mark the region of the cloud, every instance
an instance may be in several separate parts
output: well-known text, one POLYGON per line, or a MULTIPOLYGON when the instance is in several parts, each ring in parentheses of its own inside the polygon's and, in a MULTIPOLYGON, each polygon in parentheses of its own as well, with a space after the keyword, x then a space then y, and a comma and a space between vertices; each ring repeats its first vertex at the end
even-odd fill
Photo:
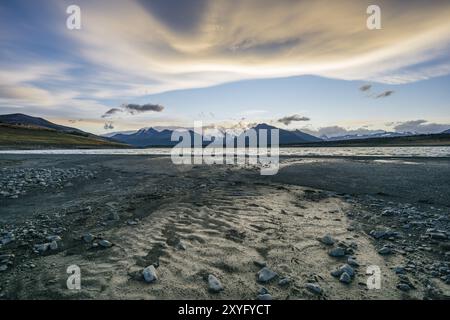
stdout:
POLYGON ((113 108, 109 110, 102 115, 102 118, 105 118, 115 115, 115 114, 123 112, 123 110, 118 108, 113 108))
POLYGON ((392 93, 393 95, 395 91, 389 90, 376 95, 375 98, 376 99, 388 97, 392 95, 392 93))
POLYGON ((372 87, 372 85, 367 84, 362 86, 359 88, 359 90, 364 92, 369 91, 370 91, 370 90, 372 87))
POLYGON ((371 92, 373 86, 369 84, 368 84, 361 86, 359 89, 360 91, 365 93, 368 98, 372 98, 376 99, 383 98, 391 96, 395 92, 392 90, 390 90, 379 93, 375 93, 371 92))
POLYGON ((320 128, 316 130, 308 129, 300 129, 303 131, 310 134, 314 135, 318 137, 322 137, 326 136, 326 137, 330 138, 347 135, 366 135, 370 134, 381 133, 385 130, 375 129, 369 129, 365 126, 355 129, 347 129, 343 127, 335 125, 337 126, 329 126, 320 128))
POLYGON ((450 124, 441 124, 429 122, 426 120, 421 119, 419 120, 415 120, 395 123, 393 127, 395 131, 400 132, 411 132, 424 134, 433 133, 440 133, 446 130, 450 129, 450 124))
POLYGON ((136 104, 123 104, 118 108, 114 108, 110 109, 102 115, 102 118, 107 118, 119 113, 125 112, 132 115, 148 112, 162 112, 164 109, 164 107, 160 105, 156 104, 146 104, 142 105, 136 104))
POLYGON ((293 115, 291 116, 287 116, 282 118, 277 121, 281 123, 282 123, 287 126, 291 124, 292 122, 305 121, 310 121, 310 118, 303 116, 297 115, 293 115))
MULTIPOLYGON (((71 45, 71 52, 78 60, 77 70, 82 69, 83 82, 78 79, 79 90, 90 98, 129 98, 175 90, 206 87, 239 80, 311 75, 350 80, 379 81, 389 83, 406 83, 449 73, 448 52, 450 45, 450 4, 437 0, 432 0, 425 6, 419 1, 402 4, 383 3, 383 12, 389 12, 389 18, 385 16, 386 25, 381 32, 367 30, 365 22, 367 4, 363 1, 330 2, 326 0, 308 1, 281 0, 277 1, 257 0, 236 1, 222 0, 212 1, 198 0, 184 0, 182 6, 184 10, 175 12, 172 6, 173 1, 155 1, 129 0, 126 4, 116 0, 106 6, 91 1, 79 0, 84 12, 89 12, 89 24, 83 24, 83 32, 73 32, 63 29, 56 29, 52 23, 60 23, 60 17, 48 20, 50 30, 60 30, 58 36, 71 45)), ((54 1, 55 6, 64 6, 54 1)), ((78 77, 72 72, 73 79, 78 77)))
POLYGON ((142 105, 134 104, 126 104, 122 106, 122 107, 125 111, 131 114, 134 114, 148 112, 162 112, 164 109, 164 107, 160 105, 156 104, 146 104, 142 105))
POLYGON ((367 2, 355 0, 341 2, 324 0, 309 1, 231 0, 185 0, 175 6, 183 10, 173 10, 175 0, 157 0, 149 2, 141 0, 119 1, 96 1, 80 0, 76 2, 89 16, 89 21, 82 22, 82 32, 74 32, 61 26, 61 12, 65 12, 67 4, 63 1, 51 0, 43 1, 39 16, 35 14, 36 7, 29 5, 28 1, 16 0, 24 5, 2 7, 1 18, 7 17, 0 31, 0 39, 5 50, 0 50, 0 85, 8 86, 7 95, 0 94, 0 104, 9 106, 66 106, 65 112, 78 113, 70 116, 92 116, 112 101, 141 101, 134 98, 175 90, 207 87, 240 80, 312 75, 338 79, 390 83, 407 83, 443 75, 450 73, 450 2, 438 0, 401 2, 382 1, 383 17, 383 30, 368 31, 365 23, 367 2), (34 45, 36 35, 42 40, 37 51, 34 45), (25 25, 20 22, 24 16, 30 17, 25 25))

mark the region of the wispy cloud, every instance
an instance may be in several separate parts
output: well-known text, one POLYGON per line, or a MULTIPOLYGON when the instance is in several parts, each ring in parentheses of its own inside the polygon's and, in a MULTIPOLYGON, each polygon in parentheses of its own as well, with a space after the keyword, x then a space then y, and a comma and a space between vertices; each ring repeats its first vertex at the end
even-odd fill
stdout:
POLYGON ((278 122, 282 123, 287 126, 291 124, 293 122, 306 121, 310 121, 310 118, 304 116, 296 115, 292 115, 290 116, 286 116, 278 120, 278 122))
POLYGON ((427 134, 428 133, 440 133, 446 130, 450 129, 450 124, 442 124, 430 122, 426 120, 421 119, 419 120, 414 120, 396 123, 392 124, 395 131, 400 132, 411 132, 427 134))
MULTIPOLYGON (((66 1, 48 0, 39 3, 41 14, 36 15, 30 1, 16 0, 26 5, 10 6, 6 3, 0 12, 2 49, 0 53, 0 104, 7 107, 46 108, 55 113, 65 113, 69 117, 93 117, 103 113, 106 117, 110 106, 123 101, 136 101, 141 103, 148 95, 183 89, 202 88, 240 80, 312 75, 339 79, 400 84, 431 78, 450 73, 450 3, 437 0, 396 3, 382 0, 384 30, 368 31, 365 22, 367 3, 363 1, 330 2, 326 0, 306 1, 281 0, 277 1, 257 0, 229 1, 185 0, 176 4, 179 10, 173 10, 175 1, 94 1, 82 0, 76 1, 82 10, 82 30, 73 31, 65 29, 61 13, 65 12, 66 1), (38 49, 31 47, 37 35, 41 40, 38 49), (21 19, 24 15, 31 19, 21 19)), ((134 114, 142 111, 132 109, 123 112, 134 114)), ((380 98, 391 96, 385 92, 380 98)))
POLYGON ((341 126, 336 125, 334 126, 330 126, 322 127, 318 129, 314 130, 315 129, 309 129, 305 128, 301 130, 318 137, 326 137, 331 138, 340 136, 351 135, 366 135, 384 132, 384 130, 378 129, 370 129, 363 126, 358 128, 350 129, 345 128, 341 126))
POLYGON ((362 86, 358 89, 366 95, 366 97, 371 98, 377 99, 381 98, 385 98, 391 96, 396 91, 391 90, 387 90, 380 93, 378 93, 372 92, 373 85, 367 84, 362 86))
POLYGON ((164 107, 160 105, 156 104, 146 104, 142 105, 136 104, 124 104, 117 108, 112 108, 110 109, 102 115, 102 118, 106 118, 116 115, 114 114, 122 113, 124 112, 132 115, 141 113, 150 112, 162 112, 164 109, 164 107))
POLYGON ((124 112, 123 111, 123 109, 115 108, 111 108, 113 109, 110 109, 102 115, 102 118, 105 118, 110 117, 118 113, 124 112))
POLYGON ((394 95, 394 91, 390 90, 389 91, 385 91, 381 93, 376 95, 375 97, 376 99, 388 97, 392 95, 393 93, 394 95))

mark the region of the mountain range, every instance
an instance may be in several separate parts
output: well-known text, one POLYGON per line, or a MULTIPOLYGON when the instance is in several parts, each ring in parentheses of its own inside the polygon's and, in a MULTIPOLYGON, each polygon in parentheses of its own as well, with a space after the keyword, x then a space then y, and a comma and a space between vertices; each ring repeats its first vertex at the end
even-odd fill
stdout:
POLYGON ((384 138, 401 137, 418 135, 417 133, 409 132, 396 132, 380 131, 382 132, 377 132, 369 134, 351 134, 329 137, 325 135, 320 137, 325 141, 339 141, 356 140, 363 139, 380 138, 384 138))
MULTIPOLYGON (((130 134, 124 133, 120 133, 110 136, 110 138, 136 147, 159 146, 173 146, 179 143, 176 141, 171 141, 172 134, 175 130, 164 129, 160 131, 153 128, 145 128, 130 134)), ((280 145, 299 144, 303 143, 318 142, 322 141, 322 139, 316 137, 305 133, 298 130, 292 131, 281 129, 265 124, 260 124, 252 128, 256 130, 258 134, 257 135, 259 142, 259 130, 264 129, 268 130, 275 129, 279 129, 279 141, 280 145)), ((184 129, 184 131, 188 131, 191 136, 191 140, 193 142, 194 130, 184 129)), ((270 135, 268 132, 268 143, 270 146, 270 135)), ((210 142, 205 138, 204 144, 208 144, 210 142)), ((238 139, 238 137, 231 137, 234 139, 238 139)))
MULTIPOLYGON (((279 129, 279 145, 292 145, 312 143, 337 142, 348 142, 361 140, 380 139, 384 139, 419 136, 420 134, 412 132, 394 132, 382 131, 369 134, 351 134, 332 137, 322 136, 319 138, 303 132, 299 130, 295 130, 291 131, 282 129, 263 123, 257 125, 252 128, 257 130, 262 129, 279 129)), ((178 143, 170 141, 173 130, 166 128, 156 127, 154 128, 146 128, 131 132, 121 132, 109 135, 112 139, 138 147, 155 146, 172 146, 178 143)), ((189 131, 192 137, 193 131, 189 129, 177 128, 179 130, 189 131)), ((443 134, 450 134, 450 129, 440 133, 443 134)), ((268 142, 270 145, 270 134, 268 137, 268 142)))
MULTIPOLYGON (((158 146, 165 147, 177 145, 179 141, 171 141, 172 133, 176 130, 188 131, 192 139, 196 134, 193 130, 177 127, 162 128, 164 127, 145 128, 135 131, 130 131, 111 133, 103 136, 99 136, 71 127, 56 124, 42 118, 16 113, 17 114, 0 115, 0 147, 32 148, 47 147, 80 147, 84 148, 123 147, 129 146, 136 147, 147 147, 158 146)), ((305 145, 324 146, 336 143, 346 145, 362 143, 367 144, 406 143, 406 144, 423 143, 446 144, 450 133, 450 128, 440 134, 428 135, 420 135, 416 133, 382 132, 365 135, 345 135, 337 137, 324 137, 319 138, 298 130, 293 131, 282 129, 263 123, 253 127, 258 133, 260 129, 279 129, 279 145, 305 145)), ((209 144, 210 140, 206 134, 204 137, 198 136, 199 140, 203 138, 205 144, 209 144)), ((236 141, 240 136, 226 136, 227 142, 230 138, 236 141)), ((270 134, 268 134, 268 143, 270 146, 270 134)))

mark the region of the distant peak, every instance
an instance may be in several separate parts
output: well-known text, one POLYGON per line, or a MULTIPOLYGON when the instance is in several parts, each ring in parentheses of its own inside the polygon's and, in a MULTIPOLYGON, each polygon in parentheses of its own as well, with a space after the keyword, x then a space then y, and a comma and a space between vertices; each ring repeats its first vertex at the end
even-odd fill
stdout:
POLYGON ((260 130, 261 129, 279 129, 275 127, 267 124, 265 123, 261 123, 254 127, 254 129, 260 130))

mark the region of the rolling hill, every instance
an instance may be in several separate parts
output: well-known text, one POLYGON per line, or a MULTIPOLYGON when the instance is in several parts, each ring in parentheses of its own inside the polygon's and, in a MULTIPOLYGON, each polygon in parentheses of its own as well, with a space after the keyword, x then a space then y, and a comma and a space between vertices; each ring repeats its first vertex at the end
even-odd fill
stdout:
POLYGON ((120 148, 127 147, 127 145, 110 139, 97 136, 78 129, 55 124, 44 119, 21 114, 13 114, 9 115, 0 115, 0 149, 31 149, 54 148, 120 148))

